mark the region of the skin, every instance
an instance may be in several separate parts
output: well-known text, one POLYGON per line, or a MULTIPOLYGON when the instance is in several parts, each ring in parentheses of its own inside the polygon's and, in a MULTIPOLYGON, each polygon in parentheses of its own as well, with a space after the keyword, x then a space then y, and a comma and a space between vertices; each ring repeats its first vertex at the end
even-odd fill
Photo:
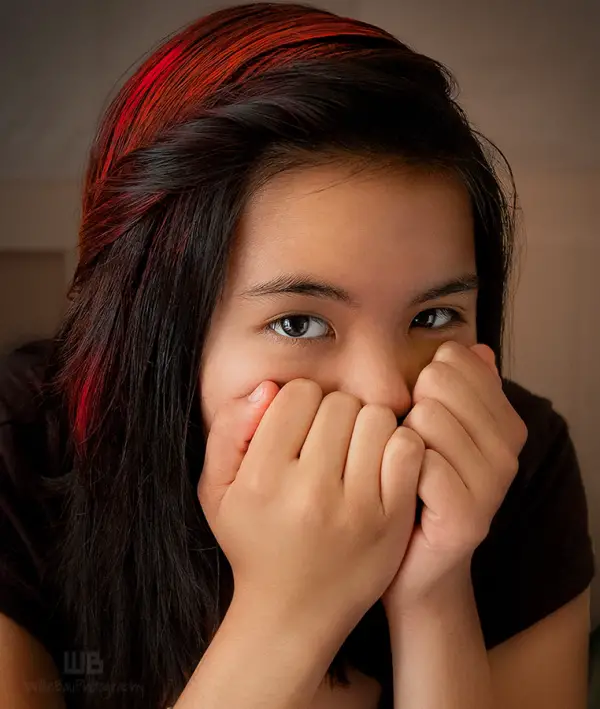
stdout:
MULTIPOLYGON (((476 288, 413 305, 410 301, 432 287, 476 271, 472 219, 468 195, 461 183, 449 176, 394 170, 356 172, 351 165, 318 167, 286 173, 273 179, 251 198, 241 223, 223 297, 215 311, 205 345, 200 381, 204 424, 208 431, 220 405, 251 393, 265 378, 281 386, 297 377, 315 380, 326 394, 338 390, 353 394, 364 404, 373 403, 391 407, 400 423, 411 409, 414 388, 420 373, 432 360, 441 343, 452 339, 466 347, 476 344, 476 288), (283 274, 300 274, 347 289, 358 307, 305 294, 282 294, 260 298, 244 296, 244 291, 283 274), (279 319, 292 314, 314 317, 296 322, 290 333, 304 336, 294 342, 279 319), (453 308, 461 318, 455 317, 439 308, 453 308), (275 332, 264 329, 271 323, 275 326, 275 332)), ((356 702, 375 705, 380 692, 375 681, 357 673, 352 682, 356 702)), ((334 707, 334 693, 323 683, 313 701, 314 707, 334 707)))
MULTIPOLYGON (((590 588, 550 615, 488 652, 484 648, 466 564, 455 564, 456 572, 440 582, 440 557, 468 558, 475 537, 484 531, 514 471, 510 459, 516 455, 524 438, 517 419, 506 409, 488 352, 470 349, 476 342, 476 291, 451 295, 410 307, 412 297, 436 284, 475 270, 473 235, 468 199, 462 186, 448 177, 394 171, 353 174, 350 169, 321 167, 276 177, 252 198, 241 224, 226 291, 212 321, 200 375, 204 424, 209 428, 220 405, 247 395, 265 379, 282 386, 295 378, 315 379, 325 394, 337 390, 349 392, 363 402, 385 405, 425 440, 432 464, 422 470, 419 495, 424 501, 425 537, 415 534, 395 580, 386 593, 393 656, 395 705, 407 709, 492 709, 583 709, 586 704, 590 588), (298 271, 347 289, 360 304, 355 310, 341 303, 303 295, 288 295, 262 299, 241 298, 240 292, 272 277, 298 271), (334 337, 298 345, 262 331, 270 321, 292 313, 312 315, 329 323, 334 337), (447 315, 425 311, 441 307, 460 309, 465 322, 434 330, 417 324, 447 324, 447 315), (509 456, 490 455, 481 434, 494 432, 509 456), (497 418, 494 424, 483 414, 471 420, 465 415, 478 402, 497 418), (445 505, 441 482, 454 481, 452 501, 445 505), (430 554, 438 530, 445 554, 430 554), (423 596, 422 589, 433 581, 440 593, 423 596), (441 379, 430 375, 445 368, 447 376, 441 379), (465 482, 472 494, 466 497, 459 481, 465 482), (472 481, 486 482, 476 490, 472 481), (477 438, 477 450, 468 444, 477 438), (452 427, 458 436, 446 435, 452 427), (451 441, 463 441, 459 449, 451 441)), ((293 644, 285 643, 287 652, 298 652, 298 660, 283 656, 277 640, 300 637, 299 629, 269 635, 272 623, 254 623, 255 615, 244 610, 220 645, 211 644, 204 680, 219 683, 231 694, 230 667, 243 663, 259 697, 263 691, 261 678, 273 676, 274 666, 294 668, 288 683, 315 685, 309 676, 319 644, 311 639, 309 660, 293 644)), ((2 706, 46 709, 65 706, 60 692, 26 690, 31 680, 53 687, 59 674, 45 651, 31 635, 0 613, 0 674, 3 678, 2 706)), ((323 682, 309 709, 376 708, 380 692, 373 679, 351 672, 352 690, 331 691, 323 682)), ((325 327, 311 321, 310 336, 325 334, 325 327)), ((176 706, 187 706, 186 692, 176 706)), ((198 706, 192 694, 188 705, 198 706)))
MULTIPOLYGON (((200 374, 203 421, 208 431, 220 406, 247 395, 266 379, 281 387, 296 378, 314 379, 325 394, 338 390, 351 394, 362 403, 389 406, 400 424, 414 430, 426 444, 426 458, 421 470, 418 493, 425 506, 394 582, 382 597, 390 626, 394 671, 394 704, 408 709, 440 706, 465 709, 585 706, 589 590, 523 632, 487 653, 479 624, 469 570, 472 553, 486 535, 490 523, 518 469, 518 456, 527 437, 526 427, 504 396, 490 349, 476 342, 476 288, 413 304, 413 299, 433 287, 475 272, 473 225, 467 191, 452 176, 390 168, 356 173, 350 167, 328 165, 286 173, 271 180, 251 198, 241 222, 224 293, 211 321, 200 374), (247 297, 243 292, 282 274, 303 275, 347 290, 357 305, 305 294, 247 297), (460 314, 459 322, 437 308, 449 308, 460 314), (281 321, 290 316, 306 316, 287 323, 281 321)), ((310 709, 334 709, 330 695, 322 685, 310 709)), ((371 706, 376 706, 377 694, 372 688, 371 706)))
POLYGON ((203 418, 208 429, 220 404, 249 393, 267 378, 281 386, 295 378, 311 378, 327 393, 338 389, 355 395, 363 404, 372 403, 389 406, 401 421, 411 408, 411 395, 420 371, 430 362, 441 343, 452 339, 466 346, 476 344, 476 290, 447 296, 411 307, 413 297, 438 284, 476 271, 472 220, 467 192, 459 182, 448 176, 393 170, 353 173, 349 167, 323 166, 286 173, 273 179, 252 197, 242 220, 223 298, 216 309, 206 342, 200 378, 203 418), (243 291, 282 274, 300 273, 345 288, 358 303, 358 307, 304 294, 288 294, 264 297, 242 297, 243 291), (274 332, 264 330, 271 321, 290 315, 310 315, 316 319, 293 321, 291 331, 280 322, 274 332), (432 308, 451 308, 459 312, 465 322, 452 322, 450 315, 432 308), (332 337, 317 339, 332 330, 332 337))

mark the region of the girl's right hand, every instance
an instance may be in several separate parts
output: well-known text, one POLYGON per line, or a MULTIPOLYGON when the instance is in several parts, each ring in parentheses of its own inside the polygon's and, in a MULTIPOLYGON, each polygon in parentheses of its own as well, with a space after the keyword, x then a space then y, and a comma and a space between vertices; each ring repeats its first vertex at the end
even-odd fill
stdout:
POLYGON ((234 597, 250 597, 256 601, 307 618, 315 614, 354 626, 391 583, 403 559, 413 529, 419 473, 425 449, 422 439, 413 430, 397 426, 396 416, 390 408, 377 405, 362 405, 355 396, 337 391, 324 396, 320 386, 309 379, 295 379, 279 389, 273 382, 264 382, 263 398, 254 404, 246 398, 235 400, 217 410, 208 435, 204 465, 198 484, 198 496, 208 523, 233 569, 234 597))

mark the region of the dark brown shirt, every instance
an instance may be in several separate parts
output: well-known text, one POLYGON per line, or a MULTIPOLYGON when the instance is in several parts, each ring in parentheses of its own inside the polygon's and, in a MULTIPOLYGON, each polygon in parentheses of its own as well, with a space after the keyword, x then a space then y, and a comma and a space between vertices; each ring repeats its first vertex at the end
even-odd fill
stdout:
MULTIPOLYGON (((584 590, 594 577, 594 555, 588 527, 588 508, 577 458, 566 421, 546 398, 534 394, 512 381, 503 379, 505 395, 528 426, 529 438, 519 458, 520 468, 493 522, 489 535, 476 551, 472 562, 472 577, 480 620, 487 649, 497 645, 552 613, 584 590)), ((51 475, 56 456, 56 442, 48 428, 46 404, 40 390, 48 347, 42 342, 17 349, 0 363, 0 611, 16 621, 46 646, 56 663, 63 680, 69 683, 69 661, 64 655, 70 651, 68 619, 61 614, 60 594, 47 583, 49 559, 58 510, 40 489, 40 476, 51 475)), ((380 603, 369 612, 348 643, 357 668, 380 679, 384 687, 381 708, 391 707, 389 640, 380 603), (374 643, 372 638, 380 636, 382 643, 374 643)), ((76 707, 75 693, 66 701, 76 707)))

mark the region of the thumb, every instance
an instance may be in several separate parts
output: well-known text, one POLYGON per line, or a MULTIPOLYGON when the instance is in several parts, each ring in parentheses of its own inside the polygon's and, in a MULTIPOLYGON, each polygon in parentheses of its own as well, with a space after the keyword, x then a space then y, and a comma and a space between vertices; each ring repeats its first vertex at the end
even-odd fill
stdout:
POLYGON ((494 352, 489 346, 482 343, 478 343, 468 348, 483 360, 482 361, 490 368, 490 370, 500 378, 500 375, 496 366, 496 358, 494 352))
POLYGON ((245 454, 263 415, 279 391, 276 383, 266 380, 249 396, 257 395, 256 400, 251 401, 249 397, 238 398, 223 405, 216 413, 207 436, 204 462, 197 488, 198 497, 209 525, 214 518, 220 506, 223 497, 236 476, 245 454))

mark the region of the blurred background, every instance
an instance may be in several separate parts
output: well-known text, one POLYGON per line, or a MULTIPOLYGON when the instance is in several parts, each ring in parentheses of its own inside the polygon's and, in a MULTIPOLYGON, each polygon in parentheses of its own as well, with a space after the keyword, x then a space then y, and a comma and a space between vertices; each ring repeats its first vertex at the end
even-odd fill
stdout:
MULTIPOLYGON (((414 48, 441 61, 455 73, 461 89, 460 100, 475 126, 502 148, 514 171, 522 209, 519 279, 513 299, 510 354, 506 374, 534 392, 550 398, 569 423, 587 488, 593 537, 600 551, 600 374, 600 329, 596 309, 600 302, 600 244, 597 209, 600 199, 599 90, 600 2, 594 0, 323 0, 310 4, 380 25, 414 48)), ((65 291, 75 266, 80 192, 87 151, 102 110, 134 67, 168 34, 207 12, 238 2, 210 2, 203 0, 25 0, 13 3, 0 3, 0 250, 0 346, 3 350, 28 338, 52 333, 65 306, 65 291)), ((594 584, 593 625, 600 626, 600 581, 594 584)))

